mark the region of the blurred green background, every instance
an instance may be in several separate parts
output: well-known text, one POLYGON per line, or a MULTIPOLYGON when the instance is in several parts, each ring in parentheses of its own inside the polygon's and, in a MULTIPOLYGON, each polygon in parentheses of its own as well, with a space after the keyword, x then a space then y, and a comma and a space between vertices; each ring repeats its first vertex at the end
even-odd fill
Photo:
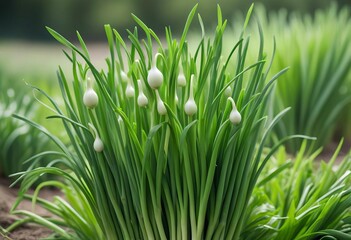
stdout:
MULTIPOLYGON (((208 0, 204 1, 188 0, 167 1, 155 0, 106 0, 102 1, 82 0, 71 1, 67 0, 30 0, 15 0, 11 1, 1 1, 0 6, 0 64, 12 77, 27 81, 56 78, 55 73, 57 66, 67 64, 63 54, 59 53, 61 48, 46 31, 45 26, 51 27, 71 41, 76 42, 76 29, 80 32, 82 36, 88 43, 92 57, 99 63, 103 64, 106 51, 105 45, 97 44, 105 41, 103 25, 108 23, 122 35, 126 36, 126 29, 132 29, 135 25, 130 14, 133 13, 143 20, 146 24, 159 34, 162 35, 165 26, 170 26, 175 36, 182 28, 188 13, 195 4, 199 3, 198 11, 201 15, 205 24, 208 29, 215 25, 216 19, 216 5, 220 4, 224 17, 228 19, 230 26, 238 12, 245 13, 252 3, 263 4, 269 12, 284 8, 290 11, 295 11, 312 14, 317 9, 326 9, 332 2, 328 0, 259 0, 255 1, 223 0, 208 0)), ((351 6, 351 0, 337 0, 338 7, 351 6)), ((193 28, 198 29, 198 24, 192 24, 193 28)))
MULTIPOLYGON (((69 0, 30 0, 14 0, 12 1, 1 1, 0 6, 0 38, 15 38, 35 40, 50 40, 51 38, 43 26, 49 26, 67 37, 74 36, 77 29, 89 40, 99 40, 104 39, 104 35, 102 25, 108 23, 118 30, 123 30, 134 25, 129 13, 134 13, 146 22, 146 24, 156 31, 163 31, 164 25, 171 25, 173 30, 180 30, 188 13, 195 3, 199 2, 199 12, 203 17, 206 24, 215 21, 216 13, 213 9, 217 3, 221 5, 225 17, 229 18, 239 10, 246 11, 252 2, 264 4, 268 10, 276 10, 282 8, 289 10, 297 10, 303 12, 312 12, 318 8, 325 8, 332 2, 328 0, 259 0, 255 1, 225 0, 205 0, 201 1, 189 0, 178 0, 174 1, 166 0, 106 0, 102 1, 82 0, 77 0, 73 1, 69 0)), ((351 0, 337 0, 338 6, 351 5, 351 0)))

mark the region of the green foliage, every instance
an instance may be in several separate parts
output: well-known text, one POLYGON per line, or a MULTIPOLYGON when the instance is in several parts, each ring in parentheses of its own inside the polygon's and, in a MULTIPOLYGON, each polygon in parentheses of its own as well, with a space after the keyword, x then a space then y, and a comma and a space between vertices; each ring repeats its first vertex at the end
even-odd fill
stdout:
MULTIPOLYGON (((282 32, 282 38, 277 37, 277 40, 282 44, 282 48, 277 50, 276 63, 278 68, 284 65, 290 65, 291 71, 285 75, 277 85, 276 98, 276 113, 283 106, 291 106, 292 110, 283 121, 279 123, 275 131, 278 137, 284 136, 293 133, 298 133, 318 137, 314 147, 317 148, 328 143, 337 125, 340 118, 344 113, 347 105, 351 100, 351 88, 346 85, 348 73, 350 73, 351 57, 351 22, 349 12, 345 9, 338 11, 335 5, 327 11, 318 11, 313 19, 307 17, 303 18, 298 16, 291 17, 287 29, 282 32)), ((300 143, 297 141, 288 146, 289 150, 293 151, 297 150, 300 143)), ((280 19, 275 19, 274 23, 280 19)))
POLYGON ((281 148, 274 159, 268 163, 254 191, 253 196, 249 205, 250 213, 246 219, 246 230, 243 234, 243 239, 262 239, 314 239, 328 236, 332 239, 349 239, 351 234, 349 227, 350 222, 351 192, 350 184, 351 176, 350 168, 351 166, 351 159, 350 155, 346 156, 343 161, 336 164, 335 160, 341 147, 342 143, 340 144, 333 157, 326 164, 323 160, 318 164, 314 161, 320 152, 320 150, 312 154, 309 158, 304 157, 306 153, 306 142, 304 142, 294 161, 288 161, 289 157, 286 153, 284 148, 281 148))
MULTIPOLYGON (((22 182, 18 204, 25 197, 33 198, 59 218, 46 219, 29 212, 19 211, 14 213, 26 216, 25 221, 33 221, 50 228, 65 239, 110 239, 221 239, 239 239, 242 234, 244 221, 255 184, 270 157, 278 147, 280 143, 263 156, 264 145, 270 131, 287 110, 282 111, 271 121, 267 121, 266 110, 270 93, 276 80, 286 69, 279 72, 268 81, 267 77, 268 71, 263 72, 266 61, 263 55, 263 42, 257 46, 249 46, 249 40, 242 35, 227 53, 222 50, 223 36, 226 24, 218 7, 218 23, 213 39, 203 36, 194 52, 188 51, 187 33, 196 11, 196 6, 190 13, 180 40, 173 39, 170 28, 166 28, 166 47, 155 33, 134 15, 138 28, 128 32, 130 44, 126 44, 117 31, 106 24, 105 28, 111 56, 106 59, 107 70, 99 70, 91 63, 88 49, 78 32, 79 48, 48 27, 53 37, 69 49, 65 54, 73 65, 73 76, 68 78, 60 68, 58 76, 65 107, 65 113, 44 91, 38 90, 46 96, 56 110, 56 114, 50 118, 61 118, 72 145, 67 146, 43 127, 21 116, 16 117, 39 129, 53 140, 62 151, 53 153, 66 170, 51 166, 38 168, 21 176, 22 182), (58 198, 52 203, 25 194, 35 178, 44 173, 58 175, 67 181, 68 187, 55 181, 46 183, 58 186, 71 193, 66 201, 58 198), (247 50, 252 47, 258 50, 258 59, 252 63, 246 63, 247 50), (178 86, 178 78, 183 73, 187 84, 178 86), (229 65, 231 57, 237 57, 236 65, 229 65), (230 76, 227 68, 236 69, 235 76, 230 76), (147 103, 138 100, 142 92, 147 99, 147 103), (140 27, 147 38, 139 39, 140 27), (91 85, 89 76, 96 82, 96 86, 91 85)), ((251 15, 252 8, 248 12, 247 21, 251 15)))
MULTIPOLYGON (((328 144, 333 136, 338 125, 341 132, 348 128, 348 122, 347 110, 351 100, 351 89, 350 85, 351 77, 350 67, 351 61, 351 22, 349 8, 339 9, 334 3, 329 9, 317 11, 314 16, 294 12, 289 14, 284 10, 269 13, 262 7, 258 8, 257 16, 260 21, 266 40, 271 41, 275 39, 277 43, 276 50, 276 55, 272 65, 273 72, 289 65, 289 71, 281 77, 276 86, 275 97, 273 101, 273 115, 288 107, 292 108, 277 126, 273 129, 277 139, 294 134, 302 134, 318 138, 311 147, 311 151, 328 144), (341 117, 344 121, 340 121, 341 117)), ((300 148, 301 140, 288 141, 286 147, 289 152, 294 153, 300 148)), ((260 41, 260 37, 254 34, 252 41, 256 42, 260 41)), ((252 58, 256 53, 247 53, 252 58)), ((273 45, 268 43, 268 47, 273 45)), ((265 53, 270 56, 269 52, 265 53)))
MULTIPOLYGON (((336 159, 342 143, 328 163, 316 164, 315 160, 321 150, 309 155, 310 149, 306 141, 301 146, 296 157, 289 156, 281 144, 291 137, 281 138, 296 131, 315 135, 307 130, 290 130, 280 134, 278 129, 288 129, 293 125, 291 115, 301 116, 295 111, 310 107, 310 112, 329 119, 329 127, 349 99, 342 100, 346 71, 344 64, 349 63, 349 57, 345 55, 348 35, 340 33, 339 44, 344 51, 328 45, 333 40, 324 34, 312 32, 317 23, 336 15, 336 9, 330 10, 329 15, 317 14, 316 20, 293 17, 287 26, 283 12, 259 26, 259 37, 253 37, 256 49, 242 31, 239 40, 227 52, 224 35, 225 23, 218 8, 218 24, 213 39, 206 37, 201 17, 199 18, 203 33, 194 51, 186 38, 196 7, 189 16, 180 40, 173 39, 170 28, 166 28, 166 43, 161 42, 155 33, 134 15, 138 28, 128 32, 130 44, 125 43, 119 33, 108 25, 105 28, 111 56, 106 59, 107 70, 97 70, 90 60, 89 51, 78 32, 79 48, 51 29, 47 29, 55 38, 69 49, 65 54, 73 66, 73 76, 68 78, 60 67, 58 74, 65 110, 61 109, 50 96, 38 88, 33 88, 44 95, 55 108, 56 115, 48 117, 61 119, 72 144, 66 145, 56 136, 38 124, 20 115, 15 116, 39 129, 56 143, 61 151, 44 152, 38 156, 54 155, 57 160, 49 166, 36 168, 21 175, 22 185, 13 212, 24 217, 5 230, 10 231, 26 222, 35 222, 53 230, 57 236, 66 239, 317 239, 350 239, 351 173, 351 155, 336 165, 336 159), (277 60, 266 65, 263 37, 269 25, 278 30, 277 60), (56 218, 46 218, 27 211, 15 210, 22 199, 29 199, 53 213, 56 218), (55 186, 63 191, 65 198, 55 196, 52 202, 39 198, 38 192, 45 186, 55 186), (40 183, 33 196, 25 194, 29 187, 43 174, 57 175, 64 179, 63 183, 55 180, 40 183), (271 122, 265 115, 271 101, 269 97, 276 80, 280 76, 274 101, 277 115, 271 122), (293 104, 292 113, 278 112, 281 106, 295 99, 308 102, 317 99, 314 106, 293 104), (271 129, 275 129, 279 142, 270 149, 264 147, 271 129), (148 76, 155 66, 163 75, 161 87, 148 76), (269 68, 279 69, 282 65, 291 65, 290 73, 281 75, 286 69, 269 78, 269 68), (310 30, 302 43, 296 29, 310 30), (280 49, 281 44, 288 50, 289 43, 300 51, 291 52, 280 49), (182 73, 185 77, 185 86, 177 82, 182 73), (241 120, 231 118, 234 110, 240 114, 241 120), (304 84, 293 84, 291 79, 302 79, 304 84), (295 87, 299 88, 299 99, 292 94, 295 87), (142 92, 148 101, 138 101, 142 92), (302 98, 305 89, 314 91, 302 98), (140 27, 147 38, 140 39, 140 27), (319 104, 329 111, 327 115, 321 110, 319 104), (91 86, 89 76, 94 79, 96 86, 91 86), (294 64, 287 64, 291 53, 294 64), (65 166, 64 171, 54 165, 65 166), (319 41, 318 36, 328 38, 319 41), (328 105, 331 100, 335 106, 328 105), (229 95, 233 100, 227 101, 229 95)), ((251 8, 243 26, 246 32, 251 30, 247 22, 251 13, 251 8)), ((324 133, 319 133, 325 140, 331 133, 328 127, 324 133)), ((343 12, 337 19, 341 24, 347 14, 343 12)), ((314 123, 318 126, 324 126, 319 117, 314 123)), ((331 31, 331 26, 324 22, 323 26, 331 31)), ((286 145, 290 151, 297 148, 292 145, 286 145)))
POLYGON ((48 148, 50 144, 49 140, 46 136, 36 129, 32 128, 23 122, 11 116, 15 113, 32 118, 38 113, 38 107, 34 104, 35 99, 30 96, 29 88, 4 74, 1 76, 0 87, 1 90, 0 95, 0 174, 5 176, 25 170, 28 168, 33 168, 38 166, 44 161, 39 158, 33 162, 24 164, 25 160, 42 151, 48 148))

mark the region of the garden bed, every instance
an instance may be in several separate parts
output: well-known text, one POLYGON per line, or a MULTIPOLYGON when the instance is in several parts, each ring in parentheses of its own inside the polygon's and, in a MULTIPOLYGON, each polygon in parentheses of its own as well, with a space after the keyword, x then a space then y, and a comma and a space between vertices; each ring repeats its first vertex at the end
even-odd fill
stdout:
MULTIPOLYGON (((15 188, 9 188, 10 182, 6 179, 0 177, 0 226, 6 228, 18 219, 18 217, 11 215, 9 212, 17 197, 17 193, 18 189, 14 187, 15 188)), ((43 238, 48 236, 53 232, 45 228, 37 225, 31 224, 25 224, 20 227, 11 233, 8 237, 8 239, 18 240, 31 240, 43 238)), ((42 189, 40 196, 44 198, 49 200, 56 195, 60 195, 60 191, 53 189, 42 189)), ((32 211, 32 202, 25 200, 21 202, 18 208, 25 210, 32 211)), ((36 205, 35 212, 41 215, 48 215, 48 212, 41 208, 36 205)), ((0 239, 7 239, 2 236, 0 234, 0 239)))

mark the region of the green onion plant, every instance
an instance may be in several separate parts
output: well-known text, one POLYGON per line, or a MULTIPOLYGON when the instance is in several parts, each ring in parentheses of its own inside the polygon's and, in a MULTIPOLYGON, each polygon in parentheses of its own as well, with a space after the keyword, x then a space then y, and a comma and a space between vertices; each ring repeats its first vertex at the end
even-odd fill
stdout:
POLYGON ((288 109, 284 110, 270 121, 265 117, 270 94, 276 81, 287 69, 277 72, 271 79, 267 79, 271 59, 266 59, 263 53, 263 33, 259 45, 252 47, 244 32, 252 11, 251 7, 246 18, 242 34, 229 51, 223 51, 223 35, 228 21, 222 19, 221 11, 218 6, 218 22, 213 38, 207 37, 200 15, 199 20, 203 35, 195 51, 189 51, 187 33, 196 12, 196 5, 189 14, 184 30, 179 39, 174 38, 170 28, 165 28, 165 41, 161 41, 158 36, 137 17, 132 15, 138 26, 128 32, 127 43, 115 29, 106 24, 105 28, 110 54, 106 61, 106 69, 99 70, 92 64, 87 47, 78 31, 79 46, 75 46, 57 32, 48 28, 51 35, 66 47, 64 53, 72 64, 72 75, 68 77, 60 67, 57 73, 64 103, 66 109, 62 111, 52 98, 39 89, 35 88, 48 98, 55 109, 54 115, 48 117, 61 119, 70 142, 68 146, 46 129, 32 121, 19 115, 16 117, 39 129, 53 140, 62 151, 41 153, 54 155, 62 169, 53 165, 37 168, 20 176, 22 182, 18 200, 12 212, 25 217, 6 230, 11 230, 23 222, 33 221, 49 228, 65 239, 241 239, 251 197, 261 173, 269 159, 280 144, 290 138, 284 138, 268 152, 264 152, 264 147, 270 131, 288 109), (26 211, 15 210, 22 198, 29 198, 53 213, 55 218, 45 218, 26 211), (50 185, 60 187, 66 195, 65 199, 57 197, 51 202, 38 198, 37 193, 41 188, 50 185), (34 197, 25 194, 35 179, 42 174, 59 175, 65 182, 50 181, 40 184, 34 197), (250 48, 257 49, 257 60, 247 63, 246 54, 250 48), (236 64, 231 64, 231 58, 236 58, 236 64), (235 69, 234 74, 230 74, 228 69, 235 69))
MULTIPOLYGON (((263 7, 257 9, 257 15, 261 22, 265 38, 269 40, 275 38, 277 42, 276 55, 272 64, 272 72, 283 67, 289 66, 289 71, 281 77, 276 86, 273 103, 273 115, 288 107, 292 108, 283 119, 277 125, 273 130, 278 139, 293 134, 302 134, 318 138, 310 144, 310 152, 331 142, 337 127, 339 132, 337 137, 350 137, 344 130, 348 128, 349 118, 347 110, 351 102, 350 85, 351 73, 350 69, 351 61, 351 25, 350 12, 348 8, 338 9, 337 4, 332 4, 327 10, 317 10, 313 15, 294 12, 289 14, 284 10, 269 14, 263 7)), ((286 143, 287 150, 292 153, 296 153, 300 148, 301 140, 297 139, 286 143)), ((255 35, 256 41, 260 41, 259 36, 255 35)))
POLYGON ((16 113, 31 118, 38 113, 38 107, 34 104, 35 100, 31 96, 30 88, 28 88, 23 82, 22 84, 3 73, 1 76, 0 87, 1 90, 0 95, 0 175, 7 177, 11 174, 26 170, 28 168, 33 168, 36 166, 40 166, 45 159, 38 158, 30 163, 25 161, 29 158, 36 154, 52 147, 49 138, 36 129, 21 121, 12 117, 12 114, 16 113))
POLYGON ((350 187, 351 175, 350 169, 351 165, 351 158, 349 154, 340 161, 336 162, 342 143, 338 147, 333 156, 326 162, 316 160, 322 150, 320 149, 307 157, 305 157, 308 150, 306 140, 302 145, 297 155, 292 161, 282 146, 278 152, 267 164, 256 186, 250 203, 248 208, 250 213, 245 220, 246 224, 244 228, 243 239, 344 239, 351 239, 350 223, 351 215, 350 209, 351 205, 351 189, 350 187))

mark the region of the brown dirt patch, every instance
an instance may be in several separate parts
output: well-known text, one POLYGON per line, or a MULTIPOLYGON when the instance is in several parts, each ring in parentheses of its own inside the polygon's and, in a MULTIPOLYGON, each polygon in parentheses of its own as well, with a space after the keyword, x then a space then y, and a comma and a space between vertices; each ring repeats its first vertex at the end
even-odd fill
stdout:
MULTIPOLYGON (((10 182, 6 179, 0 177, 0 227, 5 228, 6 228, 16 221, 18 217, 10 214, 10 210, 17 197, 18 188, 9 188, 10 182)), ((53 233, 49 229, 33 224, 25 224, 22 225, 6 236, 2 233, 0 228, 0 240, 34 240, 44 238, 49 236, 53 233)), ((53 196, 57 195, 61 195, 59 191, 54 189, 43 189, 41 192, 40 197, 50 200, 53 196)), ((17 209, 33 211, 31 202, 27 200, 23 200, 17 209)), ((36 206, 34 212, 43 216, 51 215, 46 210, 36 206)))

